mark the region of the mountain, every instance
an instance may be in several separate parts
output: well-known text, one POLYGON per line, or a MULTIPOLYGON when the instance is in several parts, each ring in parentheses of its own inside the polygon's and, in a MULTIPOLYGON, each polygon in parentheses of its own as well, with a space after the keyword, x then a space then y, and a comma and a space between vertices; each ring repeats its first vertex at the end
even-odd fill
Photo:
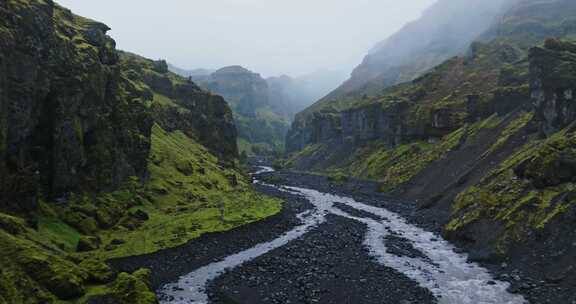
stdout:
MULTIPOLYGON (((576 256, 573 245, 576 240, 571 224, 576 218, 576 206, 572 197, 575 184, 572 158, 576 158, 573 148, 575 114, 573 104, 576 71, 574 67, 576 48, 571 42, 576 35, 576 2, 565 0, 525 0, 505 3, 483 27, 458 56, 449 48, 443 56, 448 58, 412 80, 396 84, 396 80, 372 86, 360 85, 348 92, 341 88, 334 99, 327 98, 298 114, 287 138, 288 157, 282 165, 293 169, 347 175, 378 180, 381 184, 381 190, 418 203, 423 223, 430 218, 440 218, 439 229, 444 235, 469 251, 471 260, 517 271, 536 282, 543 276, 557 288, 569 290, 576 279, 576 272, 570 265, 576 256)), ((563 302, 546 284, 525 290, 532 303, 543 303, 552 299, 563 302)), ((373 74, 391 75, 387 66, 380 66, 373 74)), ((475 18, 476 11, 470 9, 457 19, 475 18)), ((412 54, 416 63, 427 54, 412 54)), ((439 1, 436 6, 445 5, 450 1, 439 1)))
POLYGON ((311 107, 310 111, 318 110, 324 107, 338 106, 339 102, 345 103, 347 99, 376 94, 383 89, 394 85, 413 80, 433 67, 454 56, 463 54, 471 43, 491 25, 499 20, 502 11, 517 0, 464 1, 460 0, 454 1, 442 0, 435 3, 417 20, 408 24, 392 36, 376 45, 364 59, 362 63, 354 69, 350 78, 311 107))
POLYGON ((183 69, 173 65, 169 64, 168 63, 168 67, 170 71, 176 74, 180 75, 184 77, 192 77, 203 76, 207 76, 215 72, 215 70, 209 69, 201 69, 203 68, 189 70, 183 69))
POLYGON ((279 201, 254 193, 247 176, 237 168, 238 158, 237 137, 232 112, 223 98, 203 90, 188 79, 169 72, 165 60, 156 61, 116 50, 114 41, 105 33, 110 29, 104 24, 78 16, 51 1, 41 0, 8 0, 0 2, 0 249, 0 303, 158 303, 149 285, 149 270, 143 269, 130 273, 118 273, 105 263, 107 259, 148 253, 180 245, 204 233, 227 230, 280 212, 279 201))
POLYGON ((243 155, 270 155, 279 153, 283 148, 284 138, 289 126, 289 118, 282 100, 275 99, 270 94, 268 82, 258 74, 239 66, 228 66, 220 69, 208 75, 192 77, 200 86, 209 91, 223 96, 231 107, 238 130, 238 142, 243 155))
POLYGON ((275 105, 278 111, 292 118, 297 113, 303 110, 319 99, 324 96, 345 79, 345 74, 337 71, 323 70, 317 70, 317 71, 294 78, 289 76, 284 75, 276 77, 269 77, 267 80, 270 90, 270 99, 275 101, 275 105))
POLYGON ((239 133, 239 144, 242 152, 248 155, 271 155, 278 154, 284 149, 284 139, 289 128, 290 122, 296 113, 304 109, 314 101, 323 96, 344 79, 343 74, 335 71, 321 70, 295 78, 286 75, 266 78, 241 66, 228 66, 208 74, 200 73, 193 75, 177 68, 170 68, 180 75, 191 78, 205 89, 223 96, 229 103, 234 113, 239 133))

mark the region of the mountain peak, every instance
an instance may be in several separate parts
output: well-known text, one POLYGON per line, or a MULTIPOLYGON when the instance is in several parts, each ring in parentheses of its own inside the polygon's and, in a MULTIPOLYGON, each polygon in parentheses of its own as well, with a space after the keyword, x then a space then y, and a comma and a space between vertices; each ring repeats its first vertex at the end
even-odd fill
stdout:
POLYGON ((252 74, 253 72, 239 65, 233 65, 231 66, 223 67, 212 74, 241 74, 250 73, 252 74))

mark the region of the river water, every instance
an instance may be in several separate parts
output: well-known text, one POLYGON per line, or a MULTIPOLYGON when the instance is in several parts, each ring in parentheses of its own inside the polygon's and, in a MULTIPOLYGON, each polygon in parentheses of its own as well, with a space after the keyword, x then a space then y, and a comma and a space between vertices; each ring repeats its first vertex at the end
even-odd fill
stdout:
MULTIPOLYGON (((455 253, 453 246, 439 236, 410 224, 399 215, 387 210, 358 202, 351 198, 332 195, 314 190, 294 187, 280 187, 279 189, 302 195, 315 207, 299 215, 300 225, 273 240, 227 257, 221 261, 207 265, 181 277, 178 281, 164 286, 160 292, 164 299, 169 298, 174 300, 164 300, 162 304, 208 304, 208 297, 205 291, 206 285, 225 271, 239 266, 246 262, 268 253, 277 248, 281 247, 311 231, 327 220, 326 215, 331 214, 348 218, 363 223, 367 227, 364 244, 379 263, 397 270, 431 291, 441 304, 523 304, 527 303, 522 296, 508 293, 509 283, 496 281, 487 270, 474 263, 468 263, 466 254, 455 253), (427 258, 401 257, 387 253, 385 238, 392 234, 407 239, 411 242, 412 246, 424 254, 427 258), (374 216, 366 217, 353 216, 336 207, 334 203, 340 203, 352 208, 369 213, 374 216)), ((263 167, 257 173, 272 171, 271 167, 263 167)))

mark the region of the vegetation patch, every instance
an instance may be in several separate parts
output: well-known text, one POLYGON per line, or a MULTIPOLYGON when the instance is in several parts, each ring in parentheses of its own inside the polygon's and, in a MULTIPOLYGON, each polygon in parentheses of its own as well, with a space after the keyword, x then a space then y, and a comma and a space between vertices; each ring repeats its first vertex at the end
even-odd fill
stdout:
POLYGON ((403 145, 393 148, 389 148, 383 145, 375 144, 361 149, 353 156, 353 160, 345 171, 356 177, 374 179, 382 182, 382 191, 389 191, 393 190, 412 179, 420 172, 433 162, 447 157, 448 153, 459 148, 467 142, 472 142, 480 131, 484 129, 492 129, 497 127, 501 121, 502 120, 494 114, 486 119, 470 125, 466 125, 444 137, 436 143, 418 141, 403 145))
POLYGON ((516 119, 512 123, 508 124, 499 136, 498 139, 492 146, 485 154, 486 155, 494 152, 503 146, 510 138, 513 135, 526 126, 532 120, 534 116, 534 112, 524 112, 516 119))
POLYGON ((149 169, 151 175, 149 181, 138 195, 144 198, 141 206, 130 208, 131 212, 141 211, 148 218, 141 222, 137 229, 132 228, 129 216, 118 223, 119 227, 103 231, 99 234, 104 244, 110 244, 108 248, 97 253, 103 258, 119 257, 153 252, 161 249, 180 245, 204 233, 228 230, 278 213, 282 209, 279 201, 254 192, 250 187, 248 180, 234 170, 221 167, 216 157, 211 154, 202 146, 178 131, 170 133, 163 130, 156 125, 153 130, 151 155, 149 169), (113 240, 123 240, 118 244, 114 244, 113 240))
MULTIPOLYGON (((459 194, 454 202, 452 219, 446 227, 447 233, 457 233, 480 218, 489 219, 502 223, 506 230, 499 240, 498 249, 504 253, 512 242, 521 242, 530 237, 531 233, 545 228, 549 223, 562 214, 576 207, 573 194, 576 189, 576 181, 574 177, 575 167, 568 160, 576 157, 576 135, 565 130, 555 134, 547 139, 530 141, 491 172, 478 184, 459 194)), ((530 118, 525 115, 509 126, 509 130, 517 129, 530 118)), ((503 136, 507 136, 505 131, 503 136)))
POLYGON ((320 144, 313 144, 307 146, 303 149, 297 152, 292 154, 286 159, 284 163, 284 167, 290 167, 297 161, 304 158, 309 157, 313 155, 324 147, 324 145, 320 144))

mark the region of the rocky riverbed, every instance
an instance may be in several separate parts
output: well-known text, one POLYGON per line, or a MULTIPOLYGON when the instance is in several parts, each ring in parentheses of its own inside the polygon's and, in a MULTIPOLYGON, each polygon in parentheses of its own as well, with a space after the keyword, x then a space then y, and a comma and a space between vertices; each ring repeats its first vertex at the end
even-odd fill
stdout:
POLYGON ((487 270, 475 264, 467 263, 467 256, 432 232, 433 227, 419 227, 405 220, 415 213, 412 205, 377 193, 375 183, 360 181, 349 181, 345 183, 332 183, 321 177, 292 173, 278 173, 259 171, 256 187, 262 192, 283 198, 286 203, 282 213, 268 220, 225 233, 207 235, 178 248, 140 257, 113 261, 116 267, 126 271, 145 266, 152 269, 154 286, 162 303, 255 303, 367 303, 514 304, 527 303, 522 296, 507 291, 509 284, 495 279, 487 270))

